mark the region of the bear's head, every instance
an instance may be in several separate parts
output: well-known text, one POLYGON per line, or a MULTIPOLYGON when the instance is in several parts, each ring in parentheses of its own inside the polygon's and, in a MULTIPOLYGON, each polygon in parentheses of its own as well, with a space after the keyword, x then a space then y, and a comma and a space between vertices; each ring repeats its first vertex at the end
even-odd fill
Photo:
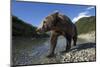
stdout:
POLYGON ((41 27, 39 27, 36 31, 41 33, 44 32, 51 31, 56 25, 57 21, 57 17, 59 13, 60 12, 56 12, 46 17, 43 21, 41 27))

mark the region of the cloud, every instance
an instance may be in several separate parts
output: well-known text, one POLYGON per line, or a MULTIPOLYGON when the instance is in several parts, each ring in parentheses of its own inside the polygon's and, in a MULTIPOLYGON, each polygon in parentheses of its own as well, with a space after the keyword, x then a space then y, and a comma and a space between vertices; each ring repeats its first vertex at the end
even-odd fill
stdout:
POLYGON ((72 22, 74 22, 74 23, 80 19, 80 18, 85 17, 90 17, 92 15, 89 14, 89 10, 93 9, 94 7, 93 6, 91 7, 85 8, 87 9, 83 12, 80 12, 77 16, 73 18, 72 22))
POLYGON ((81 18, 84 17, 88 17, 92 15, 88 14, 90 12, 86 11, 84 12, 82 12, 77 15, 79 16, 74 17, 72 21, 73 22, 75 23, 77 21, 81 18))
POLYGON ((92 7, 88 7, 87 10, 90 10, 94 8, 93 5, 92 7))

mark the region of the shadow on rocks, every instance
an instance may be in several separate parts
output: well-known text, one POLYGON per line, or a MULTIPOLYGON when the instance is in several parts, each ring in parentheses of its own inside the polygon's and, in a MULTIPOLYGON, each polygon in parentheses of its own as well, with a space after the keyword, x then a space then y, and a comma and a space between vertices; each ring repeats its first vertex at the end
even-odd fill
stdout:
POLYGON ((78 51, 88 49, 92 48, 96 48, 96 43, 93 43, 89 42, 91 43, 86 43, 80 44, 71 49, 70 51, 74 51, 72 50, 78 51))

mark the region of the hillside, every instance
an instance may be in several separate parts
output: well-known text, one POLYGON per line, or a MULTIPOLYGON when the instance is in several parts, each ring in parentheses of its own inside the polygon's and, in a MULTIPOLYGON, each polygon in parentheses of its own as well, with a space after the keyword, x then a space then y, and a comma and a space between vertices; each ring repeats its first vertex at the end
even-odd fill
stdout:
POLYGON ((25 37, 37 37, 35 38, 40 37, 47 37, 49 35, 45 34, 40 34, 42 35, 37 34, 36 29, 38 27, 32 26, 32 25, 27 23, 15 16, 12 16, 12 36, 16 36, 25 37))
POLYGON ((78 33, 78 34, 87 33, 93 31, 95 31, 96 27, 95 28, 96 24, 96 17, 94 16, 90 16, 92 17, 84 17, 80 19, 75 23, 77 27, 78 33))

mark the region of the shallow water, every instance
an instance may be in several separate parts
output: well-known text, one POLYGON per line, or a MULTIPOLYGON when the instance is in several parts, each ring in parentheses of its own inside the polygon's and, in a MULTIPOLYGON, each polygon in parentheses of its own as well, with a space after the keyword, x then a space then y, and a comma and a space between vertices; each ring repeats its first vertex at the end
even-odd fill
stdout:
MULTIPOLYGON (((57 59, 53 60, 55 59, 51 60, 53 59, 48 59, 47 60, 46 55, 48 55, 50 46, 50 41, 49 40, 51 39, 47 38, 38 39, 30 38, 19 38, 17 37, 13 39, 12 42, 12 60, 14 65, 25 65, 38 64, 42 64, 45 62, 43 61, 45 58, 45 61, 49 61, 48 60, 53 62, 56 63, 55 61, 57 61, 59 64, 59 60, 57 59)), ((59 36, 57 43, 57 45, 55 51, 56 54, 59 54, 59 52, 65 50, 66 42, 68 42, 64 39, 66 38, 60 37, 59 36)), ((81 43, 85 43, 86 41, 82 39, 78 39, 78 42, 76 42, 80 44, 81 43)), ((73 45, 72 46, 73 48, 73 45)))

